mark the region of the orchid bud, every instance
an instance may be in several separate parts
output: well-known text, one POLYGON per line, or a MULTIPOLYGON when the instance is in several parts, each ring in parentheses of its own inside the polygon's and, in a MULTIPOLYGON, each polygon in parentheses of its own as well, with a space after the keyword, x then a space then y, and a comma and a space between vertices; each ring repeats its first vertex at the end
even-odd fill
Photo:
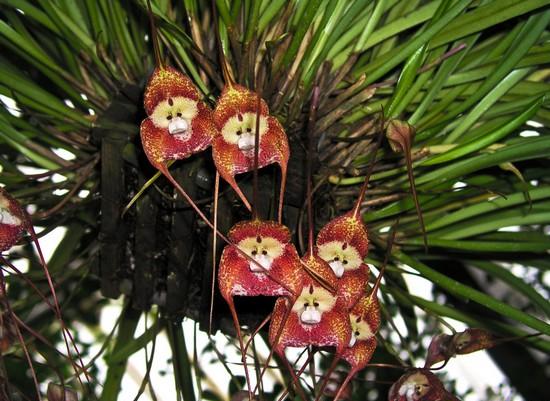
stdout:
POLYGON ((54 384, 53 382, 49 382, 47 390, 47 395, 48 401, 78 401, 78 398, 76 392, 60 385, 54 384))
POLYGON ((428 348, 426 360, 424 367, 428 368, 439 362, 445 361, 445 364, 454 354, 454 348, 452 344, 453 339, 453 335, 444 334, 440 334, 433 337, 430 344, 428 348))
POLYGON ((427 369, 412 369, 399 378, 391 387, 388 396, 388 401, 460 401, 456 397, 447 391, 437 376, 427 369))
POLYGON ((393 119, 388 122, 386 129, 386 136, 393 151, 396 152, 406 152, 410 150, 415 134, 415 130, 413 126, 406 122, 401 120, 393 119))

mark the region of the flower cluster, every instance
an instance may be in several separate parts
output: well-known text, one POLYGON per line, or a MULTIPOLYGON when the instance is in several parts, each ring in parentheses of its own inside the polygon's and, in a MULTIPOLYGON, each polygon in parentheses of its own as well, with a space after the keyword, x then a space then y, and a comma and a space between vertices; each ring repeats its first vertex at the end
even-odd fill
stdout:
MULTIPOLYGON (((368 292, 369 268, 364 262, 368 250, 368 235, 357 208, 329 222, 319 233, 315 244, 301 259, 291 241, 290 231, 281 222, 281 208, 278 222, 261 220, 256 217, 236 224, 227 235, 227 244, 221 256, 218 278, 220 292, 230 307, 239 337, 240 327, 233 300, 233 296, 278 296, 269 330, 272 349, 283 358, 286 346, 299 347, 311 345, 336 347, 336 358, 343 358, 351 365, 351 375, 367 365, 376 345, 375 335, 380 321, 376 291, 368 292)), ((227 83, 214 110, 210 110, 199 98, 198 91, 186 76, 169 67, 160 66, 155 69, 145 90, 145 109, 148 115, 140 126, 143 148, 152 165, 168 176, 167 162, 188 157, 212 145, 213 158, 217 171, 234 189, 247 207, 252 208, 235 181, 235 175, 274 163, 279 163, 283 175, 280 200, 282 204, 289 151, 288 141, 283 128, 276 118, 270 115, 267 104, 255 92, 233 83, 227 83)))

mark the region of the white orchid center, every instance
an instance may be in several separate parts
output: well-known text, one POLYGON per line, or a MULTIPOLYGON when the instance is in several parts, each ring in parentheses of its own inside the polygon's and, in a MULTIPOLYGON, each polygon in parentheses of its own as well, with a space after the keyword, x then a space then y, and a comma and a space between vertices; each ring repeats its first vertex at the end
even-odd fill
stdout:
POLYGON ((429 388, 429 382, 426 376, 419 372, 417 372, 410 376, 400 387, 398 393, 401 396, 405 396, 407 401, 417 401, 428 392, 429 388))
POLYGON ((352 333, 350 340, 349 347, 353 347, 357 341, 365 341, 375 336, 371 329, 366 320, 364 320, 360 315, 350 314, 349 316, 352 333))
POLYGON ((342 261, 338 260, 333 260, 329 262, 329 265, 332 269, 337 278, 341 278, 343 275, 345 271, 345 267, 342 261))
POLYGON ((254 149, 255 145, 255 137, 254 133, 248 132, 246 132, 241 134, 238 140, 238 146, 239 150, 244 151, 248 151, 254 149))
POLYGON ((356 248, 348 243, 341 241, 329 241, 329 242, 319 245, 319 256, 328 263, 337 277, 341 278, 346 271, 353 270, 359 268, 362 262, 362 260, 356 248))
POLYGON ((300 295, 293 306, 292 311, 298 314, 302 324, 311 325, 320 323, 322 319, 322 314, 331 310, 335 306, 336 299, 332 294, 323 288, 310 285, 309 287, 304 287, 300 295))
POLYGON ((272 237, 263 237, 259 235, 258 236, 245 238, 238 243, 238 247, 251 257, 256 262, 249 261, 249 267, 252 272, 257 273, 264 273, 271 269, 274 260, 283 254, 284 247, 283 243, 272 237))
MULTIPOLYGON (((238 113, 237 115, 230 117, 224 125, 221 131, 222 136, 227 143, 237 145, 239 149, 244 152, 248 152, 254 149, 255 145, 257 115, 253 112, 247 112, 243 113, 238 113)), ((261 139, 268 129, 268 122, 265 116, 260 115, 259 126, 259 138, 261 139)))
POLYGON ((18 217, 11 213, 9 209, 10 203, 5 197, 0 194, 0 224, 10 225, 14 226, 18 226, 22 224, 22 221, 18 217))
POLYGON ((472 338, 471 334, 467 332, 465 332, 457 334, 454 340, 455 344, 457 350, 460 351, 466 347, 468 345, 469 345, 472 340, 472 338))
POLYGON ((309 306, 306 306, 304 311, 301 313, 300 318, 301 321, 306 324, 316 324, 320 323, 321 319, 321 314, 317 308, 318 307, 307 305, 309 306))
POLYGON ((189 134, 189 123, 184 119, 180 117, 176 117, 171 119, 169 125, 168 124, 169 133, 172 135, 182 135, 189 134))
POLYGON ((187 140, 191 134, 191 121, 195 118, 198 113, 198 102, 194 100, 181 96, 176 96, 159 102, 153 111, 150 117, 154 125, 159 128, 168 129, 169 134, 177 137, 182 140, 187 140))
POLYGON ((357 340, 357 336, 353 333, 352 332, 348 346, 350 348, 352 347, 356 344, 357 340))

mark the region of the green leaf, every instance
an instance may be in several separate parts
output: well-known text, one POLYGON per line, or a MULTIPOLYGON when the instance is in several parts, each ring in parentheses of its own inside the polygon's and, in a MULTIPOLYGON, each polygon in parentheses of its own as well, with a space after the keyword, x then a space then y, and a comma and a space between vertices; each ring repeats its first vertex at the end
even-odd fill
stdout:
POLYGON ((471 260, 467 262, 473 266, 486 272, 493 277, 495 277, 510 285, 510 287, 527 296, 530 301, 538 306, 545 313, 548 318, 550 318, 550 302, 538 293, 532 286, 528 284, 521 278, 519 278, 513 274, 505 267, 491 262, 479 260, 471 260))
POLYGON ((447 136, 442 143, 453 143, 457 141, 462 134, 466 131, 494 104, 507 92, 520 81, 529 74, 530 70, 528 69, 522 69, 513 71, 505 77, 468 113, 457 127, 451 132, 447 136))
POLYGON ((429 41, 443 28, 458 15, 463 12, 466 7, 470 4, 472 0, 458 0, 450 10, 435 23, 428 28, 421 34, 406 43, 383 55, 371 63, 365 68, 356 72, 356 74, 365 74, 367 78, 365 85, 372 83, 382 77, 411 55, 418 49, 429 41))
MULTIPOLYGON (((542 104, 546 102, 546 96, 545 95, 535 99, 521 114, 508 121, 490 133, 481 137, 473 139, 454 148, 440 155, 434 157, 427 160, 423 161, 422 165, 432 165, 450 161, 484 148, 502 139, 520 127, 535 115, 540 108, 542 104)), ((474 123, 472 121, 461 125, 452 132, 461 133, 459 129, 467 129, 463 128, 474 123)))
POLYGON ((432 269, 426 265, 411 257, 402 252, 397 252, 393 254, 396 259, 418 271, 426 278, 442 288, 454 294, 473 301, 500 314, 523 324, 545 334, 550 335, 550 325, 509 305, 479 291, 458 282, 432 269))
POLYGON ((6 120, 4 116, 0 115, 0 138, 22 154, 40 166, 47 169, 56 169, 61 166, 42 154, 35 151, 28 145, 29 141, 26 137, 9 125, 8 121, 6 120))
POLYGON ((170 322, 167 326, 168 332, 168 336, 172 352, 172 359, 174 367, 176 387, 180 390, 184 400, 195 401, 195 397, 193 381, 191 374, 192 365, 189 359, 183 329, 180 323, 174 323, 170 322))
POLYGON ((472 157, 464 160, 458 161, 451 165, 443 167, 419 176, 416 182, 417 186, 428 183, 432 186, 451 180, 488 167, 498 165, 505 162, 511 162, 523 160, 534 159, 546 156, 550 150, 550 138, 543 137, 537 138, 523 138, 517 143, 510 145, 504 147, 495 152, 472 157))
POLYGON ((322 0, 305 0, 304 3, 306 3, 304 14, 300 19, 295 32, 293 33, 291 42, 288 49, 285 53, 278 69, 288 67, 295 58, 303 39, 319 9, 322 0))
POLYGON ((397 82, 397 86, 390 101, 386 107, 385 113, 388 118, 397 118, 400 112, 405 107, 400 104, 408 93, 416 78, 418 70, 424 61, 426 56, 427 44, 425 44, 412 54, 405 64, 397 82))
MULTIPOLYGON (((107 367, 106 379, 104 383, 100 399, 100 401, 111 401, 117 399, 120 392, 122 379, 126 370, 127 359, 122 359, 116 362, 108 362, 107 367)), ((114 347, 112 352, 117 353, 119 349, 124 347, 133 340, 133 336, 139 320, 140 314, 138 311, 133 310, 131 306, 127 305, 123 309, 114 347)))
POLYGON ((480 6, 470 13, 466 13, 450 23, 433 41, 433 46, 436 47, 440 45, 488 28, 508 20, 533 11, 537 9, 548 5, 547 0, 524 0, 520 2, 513 0, 499 0, 492 1, 485 5, 480 6))
MULTIPOLYGON (((523 193, 513 193, 515 194, 506 195, 506 197, 498 197, 466 207, 460 209, 453 213, 442 216, 432 223, 427 224, 427 230, 433 231, 439 228, 449 227, 458 222, 477 216, 502 210, 520 205, 525 203, 525 198, 523 193)), ((530 195, 532 200, 535 201, 546 199, 550 197, 550 187, 545 186, 545 187, 534 188, 530 190, 530 195)))
POLYGON ((132 355, 142 349, 146 347, 149 342, 153 341, 159 333, 161 331, 162 327, 158 320, 157 320, 154 325, 148 328, 143 334, 136 338, 128 342, 112 352, 107 359, 108 364, 114 364, 119 363, 128 359, 132 355))

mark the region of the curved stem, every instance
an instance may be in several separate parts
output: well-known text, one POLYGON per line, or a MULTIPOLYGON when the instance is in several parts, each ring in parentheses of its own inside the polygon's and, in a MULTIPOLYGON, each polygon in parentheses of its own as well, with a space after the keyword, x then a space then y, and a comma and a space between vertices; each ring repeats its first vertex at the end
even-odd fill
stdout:
POLYGON ((247 386, 249 401, 253 401, 253 395, 252 390, 250 384, 250 378, 246 358, 246 354, 239 322, 234 303, 232 297, 226 300, 230 309, 238 339, 241 352, 242 360, 243 365, 244 369, 247 386))
POLYGON ((253 192, 252 215, 253 220, 258 218, 258 174, 260 140, 260 136, 259 132, 260 128, 260 119, 261 101, 261 97, 259 92, 257 92, 257 105, 255 128, 254 156, 253 167, 253 192))
POLYGON ((363 201, 368 187, 369 181, 373 171, 375 164, 376 158, 376 154, 381 145, 384 135, 384 117, 382 113, 380 131, 377 140, 376 144, 371 154, 371 161, 365 175, 365 179, 361 188, 359 195, 352 211, 352 215, 359 220, 360 214, 361 205, 363 201))
POLYGON ((235 247, 236 251, 248 261, 261 269, 268 274, 271 279, 291 294, 296 295, 293 290, 276 278, 269 274, 269 271, 262 265, 236 245, 231 242, 227 237, 217 230, 217 229, 213 224, 198 207, 196 204, 169 172, 166 166, 160 166, 159 169, 193 209, 206 224, 213 230, 215 234, 227 244, 235 247))
POLYGON ((215 292, 217 257, 216 259, 217 249, 217 216, 218 204, 219 188, 220 178, 219 173, 220 172, 216 171, 215 181, 214 198, 214 203, 213 207, 214 213, 214 224, 213 222, 214 229, 213 240, 212 253, 213 251, 212 270, 211 294, 209 316, 208 334, 211 335, 212 324, 215 292))
POLYGON ((313 91, 307 127, 308 150, 307 161, 307 204, 308 226, 308 252, 313 255, 314 233, 313 213, 312 206, 312 169, 313 147, 314 132, 317 110, 319 102, 319 98, 320 90, 319 86, 315 86, 313 91))
POLYGON ((79 382, 83 386, 80 376, 79 369, 81 369, 87 381, 90 382, 90 376, 86 369, 80 353, 72 335, 68 329, 62 317, 61 311, 53 282, 51 277, 43 254, 34 228, 30 222, 30 217, 28 230, 35 245, 39 256, 40 262, 42 267, 50 289, 54 303, 54 312, 61 325, 62 330, 61 330, 67 352, 76 375, 79 382), (72 359, 69 343, 71 343, 76 352, 80 365, 80 366, 72 359))
MULTIPOLYGON (((26 345, 19 326, 15 323, 15 330, 20 343, 23 349, 24 354, 30 369, 32 378, 34 383, 37 394, 38 400, 40 401, 42 400, 40 392, 38 380, 32 362, 28 349, 26 345)), ((8 300, 6 288, 5 278, 2 270, 0 270, 0 297, 6 300, 5 304, 9 314, 15 322, 16 319, 14 317, 15 315, 8 300)))
POLYGON ((356 372, 355 370, 351 370, 348 374, 345 379, 340 386, 334 398, 334 401, 337 401, 344 390, 351 380, 355 374, 356 372))
POLYGON ((340 358, 336 354, 328 370, 327 371, 319 389, 319 393, 315 399, 315 401, 319 401, 327 384, 331 374, 333 373, 340 358))

